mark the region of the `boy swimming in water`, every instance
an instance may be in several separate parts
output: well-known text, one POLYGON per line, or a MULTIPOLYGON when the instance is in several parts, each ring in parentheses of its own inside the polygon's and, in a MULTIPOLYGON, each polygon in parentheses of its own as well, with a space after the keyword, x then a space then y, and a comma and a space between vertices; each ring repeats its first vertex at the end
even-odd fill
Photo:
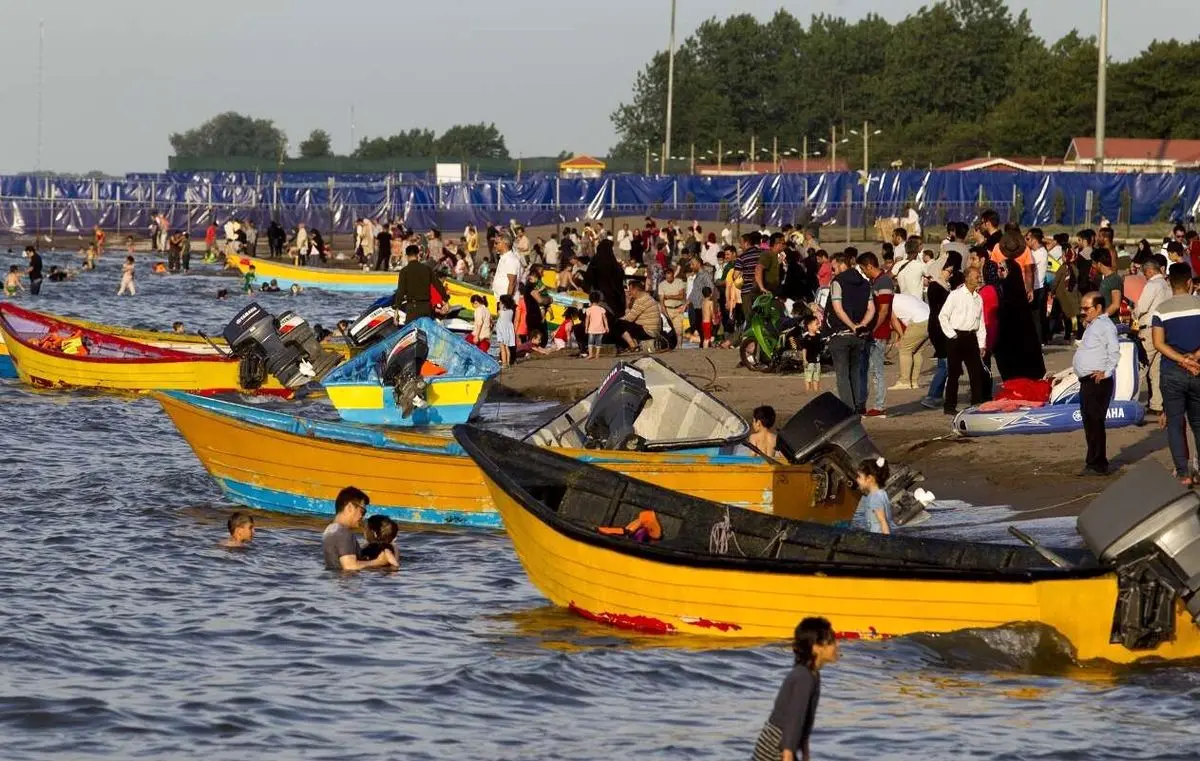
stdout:
POLYGON ((223 546, 232 548, 246 546, 254 538, 254 519, 250 514, 242 511, 236 511, 228 518, 227 525, 230 538, 223 542, 223 546))
POLYGON ((243 281, 243 291, 248 294, 253 294, 255 289, 256 275, 256 269, 254 265, 250 265, 249 270, 245 273, 243 281))

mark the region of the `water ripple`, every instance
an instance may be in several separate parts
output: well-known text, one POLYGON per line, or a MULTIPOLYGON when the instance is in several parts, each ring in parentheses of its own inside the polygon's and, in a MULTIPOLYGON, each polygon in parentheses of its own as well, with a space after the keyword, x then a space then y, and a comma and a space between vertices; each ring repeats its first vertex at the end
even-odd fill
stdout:
MULTIPOLYGON (((401 533, 402 572, 341 578, 320 569, 318 520, 262 515, 255 545, 244 552, 218 548, 231 509, 157 405, 142 398, 38 393, 4 382, 0 387, 0 482, 8 489, 0 538, 0 726, 4 760, 136 757, 233 761, 268 755, 289 759, 486 757, 499 759, 746 758, 790 663, 789 651, 778 643, 671 648, 672 641, 607 629, 550 607, 527 582, 506 538, 497 533, 415 530, 401 533)), ((812 750, 822 759, 1191 759, 1200 740, 1200 675, 1194 667, 1105 668, 1073 664, 1055 634, 1032 626, 846 644, 842 661, 828 671, 812 750)), ((109 256, 95 276, 47 286, 41 309, 164 330, 174 319, 216 333, 243 301, 216 302, 212 294, 234 282, 211 272, 169 279, 142 274, 135 299, 115 299, 119 257, 109 256)), ((945 508, 921 530, 1003 540, 1004 508, 945 508)), ((366 304, 370 297, 315 293, 262 299, 269 308, 293 307, 326 325, 366 304)), ((550 408, 523 410, 506 403, 486 409, 488 420, 516 431, 531 425, 550 408)), ((1069 521, 1029 521, 1043 538, 1070 535, 1069 521)), ((307 414, 332 415, 321 399, 298 404, 307 414)))

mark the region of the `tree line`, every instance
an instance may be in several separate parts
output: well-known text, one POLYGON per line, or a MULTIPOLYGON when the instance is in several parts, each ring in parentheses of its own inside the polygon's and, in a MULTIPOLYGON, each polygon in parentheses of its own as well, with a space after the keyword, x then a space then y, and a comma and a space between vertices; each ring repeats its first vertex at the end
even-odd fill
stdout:
MULTIPOLYGON (((168 136, 176 157, 236 157, 253 158, 283 162, 287 157, 288 140, 285 133, 270 120, 256 118, 232 112, 217 115, 197 128, 168 136)), ((494 124, 454 125, 440 135, 429 129, 412 129, 389 137, 363 138, 350 157, 358 159, 378 159, 423 157, 508 159, 509 155, 504 138, 494 124)), ((325 130, 315 129, 297 146, 298 157, 307 159, 333 157, 331 136, 325 130)))
MULTIPOLYGON (((704 22, 675 52, 672 153, 683 154, 694 143, 698 161, 733 148, 746 152, 754 135, 762 147, 778 137, 780 150, 798 154, 807 135, 810 153, 825 152, 834 126, 838 128, 839 153, 860 169, 862 160, 861 130, 869 121, 873 169, 900 160, 904 166, 940 165, 988 154, 1062 158, 1072 137, 1094 135, 1098 49, 1096 40, 1073 31, 1050 45, 1035 35, 1026 12, 1014 16, 1003 0, 949 0, 926 6, 893 25, 874 13, 854 23, 829 15, 814 15, 807 27, 784 9, 762 24, 748 13, 704 22)), ((1155 41, 1130 61, 1109 63, 1107 135, 1120 137, 1200 138, 1200 41, 1155 41)), ((611 117, 619 137, 611 155, 631 159, 659 149, 663 141, 667 82, 667 54, 656 54, 636 77, 630 102, 620 104, 611 117)))

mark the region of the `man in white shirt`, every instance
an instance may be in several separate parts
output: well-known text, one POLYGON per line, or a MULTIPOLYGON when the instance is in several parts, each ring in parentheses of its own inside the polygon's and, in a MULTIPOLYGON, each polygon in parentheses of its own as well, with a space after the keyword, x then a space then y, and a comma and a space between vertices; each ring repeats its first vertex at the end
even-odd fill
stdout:
POLYGON ((920 299, 923 293, 925 270, 924 265, 919 259, 921 248, 921 241, 914 236, 905 241, 904 249, 906 260, 894 266, 893 273, 899 292, 920 299))
POLYGON ((524 266, 530 263, 531 250, 532 248, 528 235, 523 227, 517 227, 517 236, 515 246, 516 253, 520 258, 524 266))
POLYGON ((1150 321, 1160 305, 1172 296, 1170 285, 1164 276, 1165 258, 1160 254, 1153 254, 1143 263, 1142 269, 1147 281, 1134 307, 1132 314, 1135 325, 1139 327, 1138 334, 1148 359, 1147 376, 1147 385, 1149 389, 1149 412, 1158 415, 1163 409, 1160 385, 1161 355, 1154 346, 1150 321))
POLYGON ((617 247, 621 253, 621 258, 626 261, 630 259, 630 252, 632 248, 632 243, 633 235, 627 222, 617 234, 616 239, 617 247))
POLYGON ((1025 242, 1030 251, 1034 264, 1033 298, 1031 304, 1034 322, 1039 342, 1044 344, 1048 329, 1046 310, 1046 303, 1047 293, 1046 280, 1048 268, 1049 255, 1044 243, 1044 235, 1042 229, 1034 227, 1028 230, 1025 236, 1025 242))
POLYGON ((499 254, 499 258, 492 284, 492 290, 494 295, 498 300, 500 296, 507 295, 516 298, 518 284, 521 278, 522 268, 521 258, 515 251, 511 250, 508 238, 502 236, 496 240, 496 248, 499 254))
POLYGON ((920 242, 923 232, 919 214, 913 205, 909 205, 907 209, 905 217, 903 219, 904 226, 910 230, 912 235, 916 237, 920 242))
POLYGON ((978 405, 987 399, 985 387, 987 376, 982 363, 982 357, 986 351, 986 326, 983 321, 983 304, 978 291, 982 284, 982 276, 978 267, 972 267, 966 271, 964 284, 950 293, 938 317, 940 326, 947 339, 948 373, 943 410, 946 415, 957 415, 958 386, 964 364, 969 378, 972 405, 978 405))
POLYGON ((923 364, 922 349, 928 341, 928 322, 930 315, 929 306, 919 298, 903 293, 896 293, 893 298, 891 306, 891 323, 893 330, 901 336, 898 345, 900 375, 898 381, 891 389, 896 390, 917 388, 923 364))
POLYGON ((557 268, 559 261, 559 245, 557 233, 551 233, 549 240, 543 245, 543 255, 546 265, 557 268))

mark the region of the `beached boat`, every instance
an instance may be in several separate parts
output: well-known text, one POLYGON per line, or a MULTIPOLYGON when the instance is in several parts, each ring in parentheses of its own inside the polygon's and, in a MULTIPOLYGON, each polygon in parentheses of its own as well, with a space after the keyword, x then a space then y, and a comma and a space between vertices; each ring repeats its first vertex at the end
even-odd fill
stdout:
POLYGON ((709 636, 788 639, 801 617, 825 615, 844 637, 875 639, 920 632, 938 633, 1034 621, 1054 628, 1072 644, 1080 660, 1102 659, 1124 663, 1146 658, 1179 659, 1200 657, 1200 630, 1191 617, 1200 610, 1196 571, 1200 569, 1200 498, 1159 470, 1157 481, 1137 472, 1133 483, 1118 482, 1080 516, 1080 534, 1104 561, 1086 550, 1057 550, 1056 566, 1040 547, 993 545, 876 534, 785 519, 739 509, 678 493, 471 426, 458 426, 454 435, 479 466, 530 581, 554 604, 600 622, 657 633, 695 633, 709 636), (652 510, 661 529, 661 541, 640 542, 626 536, 601 534, 598 527, 624 526, 643 514, 652 510), (1125 529, 1121 512, 1137 516, 1125 529))
POLYGON ((366 349, 325 376, 322 383, 342 419, 353 422, 397 426, 450 425, 467 421, 480 402, 485 385, 502 370, 497 360, 432 319, 420 317, 397 332, 366 349))
MULTIPOLYGON (((322 267, 303 267, 272 260, 241 256, 232 260, 243 275, 253 266, 259 281, 276 280, 282 289, 287 290, 294 284, 307 288, 344 292, 355 292, 381 295, 395 292, 397 285, 398 273, 322 267)), ((443 282, 450 296, 450 303, 455 306, 470 307, 471 296, 484 296, 491 311, 496 312, 496 301, 490 289, 444 277, 443 282)), ((552 325, 560 324, 566 307, 587 307, 587 297, 563 293, 551 292, 552 303, 547 319, 552 325)))
MULTIPOLYGON (((963 436, 985 436, 1009 434, 1032 434, 1065 432, 1081 430, 1083 426, 1079 400, 1080 381, 1070 367, 1052 376, 1049 398, 1043 403, 1030 403, 1017 401, 991 402, 981 406, 972 406, 958 413, 953 422, 953 429, 963 436)), ((1139 401, 1139 376, 1138 347, 1132 340, 1122 339, 1119 343, 1120 353, 1118 365, 1114 375, 1114 392, 1105 415, 1105 428, 1114 428, 1143 424, 1146 410, 1139 401)))
MULTIPOLYGON (((78 388, 129 391, 169 389, 211 393, 242 390, 239 381, 239 362, 212 351, 205 353, 162 347, 83 326, 9 304, 0 306, 0 334, 15 366, 18 377, 26 384, 42 389, 67 389, 78 388)), ((284 396, 292 394, 272 378, 256 392, 284 396)))
MULTIPOLYGON (((452 438, 406 429, 388 430, 338 422, 316 421, 254 405, 181 393, 153 393, 229 500, 266 511, 331 517, 338 490, 352 484, 364 489, 372 498, 371 510, 408 523, 462 525, 483 528, 500 528, 502 524, 477 467, 452 438)), ((710 453, 606 451, 591 449, 563 449, 570 457, 678 490, 756 510, 779 511, 821 522, 847 521, 852 514, 858 498, 844 485, 832 486, 810 466, 777 464, 738 446, 725 455, 714 447, 710 453)))

